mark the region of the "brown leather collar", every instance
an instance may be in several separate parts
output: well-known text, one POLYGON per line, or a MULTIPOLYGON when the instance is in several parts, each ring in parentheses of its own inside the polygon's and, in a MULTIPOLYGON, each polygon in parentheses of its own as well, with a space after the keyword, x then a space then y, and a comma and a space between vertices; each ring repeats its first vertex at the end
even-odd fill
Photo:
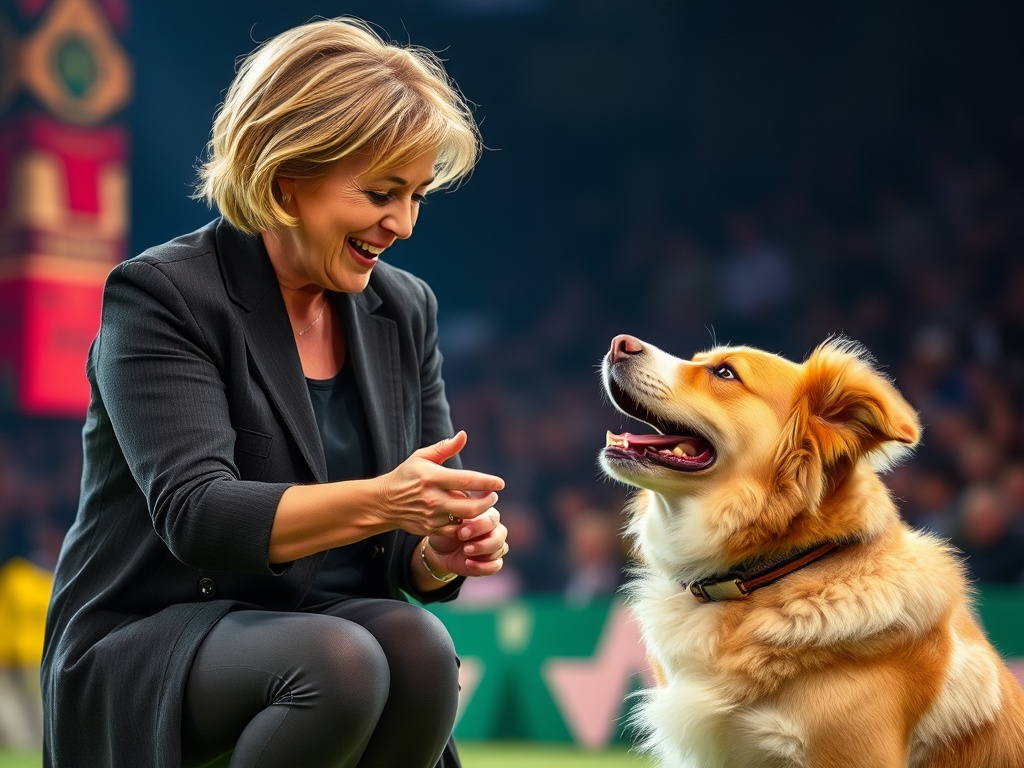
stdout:
POLYGON ((723 577, 715 576, 682 585, 689 590, 699 602, 703 603, 739 599, 745 597, 755 590, 772 583, 795 571, 812 563, 845 545, 838 542, 826 542, 785 557, 783 560, 772 563, 769 567, 752 572, 744 572, 723 577))

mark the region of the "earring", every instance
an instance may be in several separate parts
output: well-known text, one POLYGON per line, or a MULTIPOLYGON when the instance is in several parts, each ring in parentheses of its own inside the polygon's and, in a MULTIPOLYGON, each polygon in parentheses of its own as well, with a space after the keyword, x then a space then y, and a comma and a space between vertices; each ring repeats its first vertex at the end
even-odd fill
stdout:
POLYGON ((282 204, 287 204, 290 200, 290 195, 288 194, 282 194, 281 199, 282 204))

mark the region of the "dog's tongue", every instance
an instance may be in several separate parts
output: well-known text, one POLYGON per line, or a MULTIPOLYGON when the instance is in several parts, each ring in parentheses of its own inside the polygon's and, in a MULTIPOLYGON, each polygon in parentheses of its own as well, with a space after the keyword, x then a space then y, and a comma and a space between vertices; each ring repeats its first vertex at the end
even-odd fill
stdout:
POLYGON ((671 453, 678 457, 694 457, 700 455, 705 450, 706 446, 701 446, 701 439, 691 436, 679 436, 656 434, 647 434, 637 435, 630 433, 625 433, 617 435, 609 431, 606 436, 606 445, 625 449, 642 450, 648 450, 661 453, 671 453))

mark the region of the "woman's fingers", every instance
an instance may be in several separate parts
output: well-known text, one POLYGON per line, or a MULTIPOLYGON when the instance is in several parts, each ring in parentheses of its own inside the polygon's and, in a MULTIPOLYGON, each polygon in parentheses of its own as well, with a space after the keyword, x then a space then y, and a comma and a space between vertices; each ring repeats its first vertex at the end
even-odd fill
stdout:
MULTIPOLYGON (((478 556, 466 557, 465 562, 466 576, 483 576, 492 575, 500 571, 504 563, 504 558, 509 554, 509 545, 503 540, 496 551, 478 556)), ((464 547, 462 552, 466 552, 467 547, 464 547)))
POLYGON ((492 506, 478 515, 465 518, 464 523, 460 526, 457 536, 463 542, 482 537, 495 530, 500 522, 500 515, 497 509, 492 506))
POLYGON ((458 519, 466 521, 479 518, 496 504, 498 499, 497 494, 492 492, 480 498, 468 498, 454 495, 443 505, 443 511, 458 519))
POLYGON ((467 438, 465 431, 460 431, 450 438, 446 438, 432 445, 426 446, 415 451, 411 456, 424 459, 436 464, 440 464, 457 455, 466 444, 467 438))
POLYGON ((470 470, 457 470, 441 467, 438 482, 439 487, 452 492, 460 492, 470 497, 485 495, 489 493, 503 490, 505 485, 503 479, 497 476, 470 470))
POLYGON ((505 556, 508 550, 507 537, 507 530, 504 525, 498 523, 493 530, 482 536, 466 541, 463 545, 462 549, 465 555, 469 558, 480 560, 496 560, 505 556))
POLYGON ((484 533, 463 541, 446 533, 430 537, 428 544, 441 559, 446 570, 467 577, 493 575, 502 569, 504 559, 508 554, 507 529, 500 521, 500 515, 496 509, 491 509, 486 513, 473 520, 463 522, 459 531, 470 530, 469 525, 484 529, 484 533))

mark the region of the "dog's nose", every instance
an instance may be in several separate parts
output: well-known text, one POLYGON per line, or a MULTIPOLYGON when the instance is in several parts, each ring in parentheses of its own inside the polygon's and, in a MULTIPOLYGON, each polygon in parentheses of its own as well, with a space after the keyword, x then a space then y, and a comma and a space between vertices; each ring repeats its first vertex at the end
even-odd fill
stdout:
POLYGON ((625 334, 621 334, 613 338, 608 355, 610 364, 614 364, 630 356, 638 354, 642 352, 644 348, 642 342, 634 337, 625 334))

